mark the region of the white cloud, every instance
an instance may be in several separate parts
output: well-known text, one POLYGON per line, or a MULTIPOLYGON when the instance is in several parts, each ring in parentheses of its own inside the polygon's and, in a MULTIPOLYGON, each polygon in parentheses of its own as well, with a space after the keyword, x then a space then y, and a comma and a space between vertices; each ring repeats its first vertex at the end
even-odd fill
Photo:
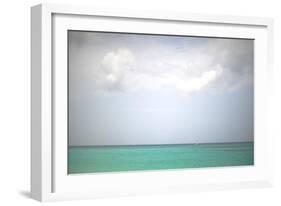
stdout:
POLYGON ((130 36, 125 36, 118 40, 111 37, 108 39, 99 38, 95 45, 95 40, 90 38, 85 42, 91 42, 90 46, 81 47, 79 55, 73 55, 72 60, 77 66, 76 70, 72 70, 73 78, 78 78, 82 70, 84 71, 84 77, 83 81, 77 81, 77 84, 89 84, 88 89, 93 90, 90 85, 94 85, 95 90, 106 91, 132 91, 147 90, 151 91, 158 90, 172 90, 181 92, 187 94, 208 89, 219 90, 228 90, 238 88, 243 84, 251 82, 253 77, 253 42, 246 40, 224 39, 206 39, 202 38, 202 41, 194 43, 190 40, 183 44, 174 45, 172 38, 170 42, 162 41, 160 36, 158 41, 147 41, 145 37, 141 40, 130 43, 130 36), (79 59, 80 56, 84 57, 79 59))
MULTIPOLYGON (((218 78, 221 75, 223 68, 218 64, 214 66, 210 65, 206 65, 214 68, 210 69, 199 69, 203 66, 197 63, 176 61, 175 59, 151 59, 150 61, 142 63, 138 62, 130 50, 122 48, 114 52, 109 52, 104 57, 100 69, 100 74, 95 76, 96 78, 92 81, 96 82, 97 86, 100 90, 123 90, 128 91, 170 89, 180 91, 185 93, 189 93, 203 89, 218 78), (147 69, 151 67, 151 70, 147 69)), ((210 64, 205 62, 204 62, 204 64, 210 64)))
POLYGON ((221 73, 222 71, 222 67, 221 69, 220 65, 217 65, 217 68, 214 70, 207 71, 203 73, 202 74, 200 77, 194 77, 187 80, 184 80, 178 79, 176 84, 176 88, 181 91, 185 92, 189 92, 198 91, 202 89, 217 78, 221 73))
POLYGON ((96 84, 97 84, 99 89, 119 89, 123 86, 125 76, 130 72, 134 63, 134 57, 131 52, 127 49, 123 48, 120 48, 116 51, 107 53, 103 58, 101 62, 101 67, 99 71, 99 74, 96 74, 96 80, 95 78, 96 84))

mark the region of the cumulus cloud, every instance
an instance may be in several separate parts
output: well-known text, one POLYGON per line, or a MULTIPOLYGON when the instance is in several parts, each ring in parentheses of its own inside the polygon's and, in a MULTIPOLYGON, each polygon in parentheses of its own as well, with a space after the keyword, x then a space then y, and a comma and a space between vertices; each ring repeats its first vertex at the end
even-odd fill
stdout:
MULTIPOLYGON (((91 39, 88 35, 86 42, 92 47, 85 47, 81 52, 93 57, 88 60, 83 59, 83 65, 87 72, 88 80, 94 85, 96 90, 105 91, 132 91, 147 90, 151 91, 160 90, 173 90, 188 94, 206 89, 219 90, 223 91, 238 88, 242 85, 251 82, 253 77, 253 42, 249 40, 183 37, 180 40, 175 37, 157 37, 146 36, 139 39, 132 35, 123 35, 114 36, 114 34, 107 36, 105 34, 99 34, 97 47, 94 43, 95 39, 95 34, 91 39), (104 35, 104 39, 100 37, 104 35)), ((74 57, 74 61, 80 61, 82 60, 74 57)))
POLYGON ((100 69, 96 75, 94 80, 97 85, 99 89, 112 90, 117 90, 122 89, 125 79, 126 75, 131 72, 133 66, 135 61, 134 58, 133 54, 128 49, 122 48, 120 48, 115 51, 109 52, 102 58, 101 63, 100 69))

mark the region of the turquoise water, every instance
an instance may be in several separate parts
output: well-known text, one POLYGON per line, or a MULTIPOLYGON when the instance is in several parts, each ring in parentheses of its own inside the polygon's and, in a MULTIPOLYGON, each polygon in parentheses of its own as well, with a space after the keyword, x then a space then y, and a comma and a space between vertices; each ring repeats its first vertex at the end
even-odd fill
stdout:
POLYGON ((228 166, 254 165, 254 155, 253 142, 242 142, 240 143, 222 143, 200 144, 163 145, 148 145, 126 146, 101 146, 69 147, 68 154, 68 174, 83 173, 108 172, 146 170, 172 169, 187 168, 215 167, 228 166))

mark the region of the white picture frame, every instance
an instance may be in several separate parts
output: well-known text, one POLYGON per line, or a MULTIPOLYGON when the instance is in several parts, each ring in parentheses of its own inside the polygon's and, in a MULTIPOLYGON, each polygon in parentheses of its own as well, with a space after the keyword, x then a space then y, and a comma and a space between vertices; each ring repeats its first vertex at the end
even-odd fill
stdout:
POLYGON ((192 14, 186 13, 137 11, 119 10, 52 4, 39 4, 31 9, 31 92, 32 96, 31 101, 32 106, 31 117, 31 197, 40 201, 46 201, 76 199, 158 193, 164 193, 213 190, 218 189, 228 189, 272 186, 273 178, 273 144, 273 138, 268 131, 267 127, 268 121, 268 107, 270 100, 273 60, 272 49, 273 43, 273 19, 265 18, 192 14), (67 175, 67 140, 66 136, 67 120, 67 77, 65 68, 67 67, 67 47, 66 34, 68 29, 89 30, 166 34, 187 34, 196 36, 207 36, 245 38, 255 38, 255 92, 254 108, 255 116, 254 122, 255 134, 255 165, 250 167, 209 168, 131 172, 74 175, 67 175))

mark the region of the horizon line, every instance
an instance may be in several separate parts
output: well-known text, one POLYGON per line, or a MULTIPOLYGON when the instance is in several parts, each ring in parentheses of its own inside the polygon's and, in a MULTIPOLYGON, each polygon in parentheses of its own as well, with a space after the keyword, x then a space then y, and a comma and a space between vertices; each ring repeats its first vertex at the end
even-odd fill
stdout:
POLYGON ((178 145, 191 145, 214 144, 220 144, 242 143, 249 143, 254 142, 254 140, 252 141, 243 141, 225 142, 210 142, 192 143, 180 143, 162 144, 126 144, 104 145, 68 145, 68 147, 110 147, 117 146, 115 147, 130 146, 161 146, 178 145))

